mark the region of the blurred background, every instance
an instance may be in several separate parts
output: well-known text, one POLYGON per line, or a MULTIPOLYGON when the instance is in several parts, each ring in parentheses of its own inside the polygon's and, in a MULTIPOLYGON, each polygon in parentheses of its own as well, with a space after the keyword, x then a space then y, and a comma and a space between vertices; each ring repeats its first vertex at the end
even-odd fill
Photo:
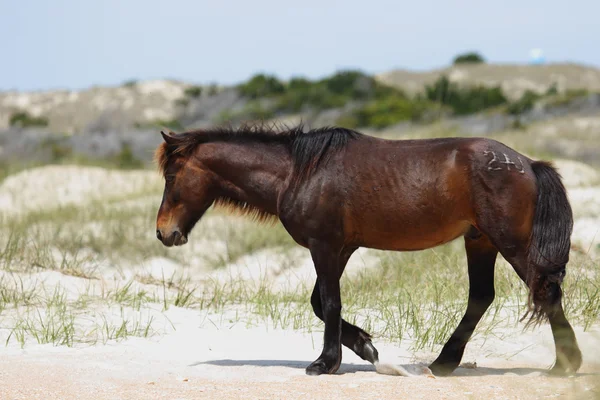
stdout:
MULTIPOLYGON (((554 160, 564 178, 575 213, 572 260, 566 282, 566 312, 581 332, 597 325, 600 312, 600 54, 598 50, 600 2, 588 0, 475 1, 274 1, 68 1, 0 0, 0 318, 0 342, 12 346, 46 343, 65 346, 167 332, 182 319, 168 313, 172 306, 228 315, 224 323, 241 319, 297 330, 322 329, 308 302, 315 274, 308 253, 296 246, 279 224, 265 226, 212 209, 191 234, 189 245, 167 250, 154 238, 155 220, 164 184, 151 161, 163 127, 177 131, 262 120, 313 127, 337 125, 392 139, 462 136, 481 136, 497 139, 532 157, 554 160), (166 314, 173 323, 156 326, 166 314)), ((385 340, 408 340, 413 349, 436 353, 457 324, 466 304, 468 287, 462 243, 453 243, 437 249, 408 254, 393 254, 363 249, 352 258, 343 286, 347 317, 385 340), (414 287, 420 287, 420 300, 414 300, 414 287), (372 276, 385 277, 383 287, 372 276)), ((497 301, 511 312, 490 311, 490 327, 515 325, 525 309, 526 291, 514 273, 502 260, 498 269, 497 301)), ((553 358, 546 344, 533 345, 532 360, 544 353, 553 358)))
POLYGON ((297 4, 274 1, 243 2, 173 1, 108 1, 89 3, 62 1, 48 3, 40 1, 4 2, 0 6, 0 45, 4 55, 0 70, 0 163, 26 163, 115 161, 132 166, 147 164, 159 138, 158 131, 163 125, 176 131, 258 119, 281 121, 290 124, 303 120, 309 127, 337 124, 378 135, 401 137, 419 131, 419 135, 498 135, 507 133, 527 139, 518 148, 536 155, 556 155, 599 165, 597 136, 600 83, 600 53, 595 52, 598 29, 594 18, 600 6, 590 0, 571 3, 541 1, 496 3, 423 1, 408 5, 390 1, 375 1, 368 3, 307 1, 297 4))

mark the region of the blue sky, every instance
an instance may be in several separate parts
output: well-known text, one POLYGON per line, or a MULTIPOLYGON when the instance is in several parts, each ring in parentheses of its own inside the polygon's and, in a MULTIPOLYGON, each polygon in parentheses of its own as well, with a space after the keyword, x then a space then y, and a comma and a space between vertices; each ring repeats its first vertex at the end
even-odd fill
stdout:
POLYGON ((396 68, 423 70, 447 65, 457 53, 472 50, 480 51, 490 62, 527 63, 531 48, 542 48, 548 62, 573 62, 600 66, 600 52, 596 50, 600 36, 600 0, 508 0, 498 1, 466 0, 370 1, 282 0, 228 1, 142 0, 0 0, 0 90, 74 89, 98 85, 114 85, 130 79, 172 78, 201 83, 217 82, 227 84, 239 82, 258 72, 273 73, 285 79, 297 74, 313 78, 326 75, 343 68, 358 68, 368 72, 380 72, 396 68))

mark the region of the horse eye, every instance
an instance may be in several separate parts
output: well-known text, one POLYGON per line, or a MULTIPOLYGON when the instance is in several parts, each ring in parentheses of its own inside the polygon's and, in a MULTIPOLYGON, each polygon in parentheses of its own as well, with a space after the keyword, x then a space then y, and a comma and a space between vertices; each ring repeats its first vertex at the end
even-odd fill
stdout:
POLYGON ((165 177, 166 182, 168 183, 172 183, 174 181, 175 177, 173 175, 169 175, 165 177))

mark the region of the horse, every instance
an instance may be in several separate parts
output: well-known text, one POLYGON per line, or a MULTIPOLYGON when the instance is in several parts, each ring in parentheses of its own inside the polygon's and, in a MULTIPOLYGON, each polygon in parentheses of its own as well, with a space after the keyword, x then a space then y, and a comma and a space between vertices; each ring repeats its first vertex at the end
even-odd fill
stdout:
POLYGON ((351 255, 360 247, 393 251, 414 251, 433 248, 463 236, 468 268, 469 288, 467 309, 461 321, 429 368, 437 376, 447 376, 457 368, 474 329, 494 299, 494 268, 498 252, 508 261, 528 288, 528 324, 538 325, 549 321, 555 342, 556 360, 550 372, 558 374, 574 373, 581 367, 582 357, 574 332, 563 311, 561 287, 569 257, 574 216, 561 177, 550 161, 535 161, 499 142, 488 138, 462 137, 409 140, 384 139, 340 127, 328 127, 306 130, 302 126, 282 127, 246 124, 237 128, 221 127, 178 133, 161 130, 162 140, 155 152, 155 160, 165 180, 165 186, 156 221, 156 237, 167 247, 185 245, 193 228, 211 206, 225 206, 262 220, 278 219, 296 243, 310 252, 317 276, 310 300, 314 313, 324 324, 323 352, 305 369, 308 375, 334 374, 340 366, 343 345, 352 350, 361 358, 377 366, 380 357, 370 334, 341 318, 340 278, 351 255))

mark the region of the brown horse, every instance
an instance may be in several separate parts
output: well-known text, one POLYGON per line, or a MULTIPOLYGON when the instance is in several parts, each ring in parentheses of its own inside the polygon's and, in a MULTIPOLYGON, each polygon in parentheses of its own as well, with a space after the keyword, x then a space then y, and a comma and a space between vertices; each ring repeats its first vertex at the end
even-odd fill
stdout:
POLYGON ((341 318, 340 279, 349 258, 358 247, 403 251, 422 250, 443 244, 464 236, 470 285, 467 310, 462 320, 430 367, 435 375, 449 375, 459 364, 471 334, 494 298, 494 264, 499 251, 530 289, 530 322, 549 320, 556 345, 556 361, 552 371, 557 373, 576 372, 583 361, 573 330, 565 316, 561 302, 561 286, 569 256, 573 217, 561 178, 549 163, 533 160, 496 141, 482 138, 456 138, 417 140, 384 140, 342 128, 325 128, 304 132, 302 128, 278 130, 261 126, 247 126, 237 129, 209 129, 178 134, 161 132, 164 140, 155 153, 166 183, 157 219, 157 237, 166 246, 185 244, 191 230, 211 205, 227 205, 262 218, 278 218, 292 238, 310 251, 318 275, 310 301, 315 313, 325 324, 322 354, 305 371, 311 375, 336 372, 340 365, 342 344, 373 364, 378 364, 378 354, 368 333, 341 318))

